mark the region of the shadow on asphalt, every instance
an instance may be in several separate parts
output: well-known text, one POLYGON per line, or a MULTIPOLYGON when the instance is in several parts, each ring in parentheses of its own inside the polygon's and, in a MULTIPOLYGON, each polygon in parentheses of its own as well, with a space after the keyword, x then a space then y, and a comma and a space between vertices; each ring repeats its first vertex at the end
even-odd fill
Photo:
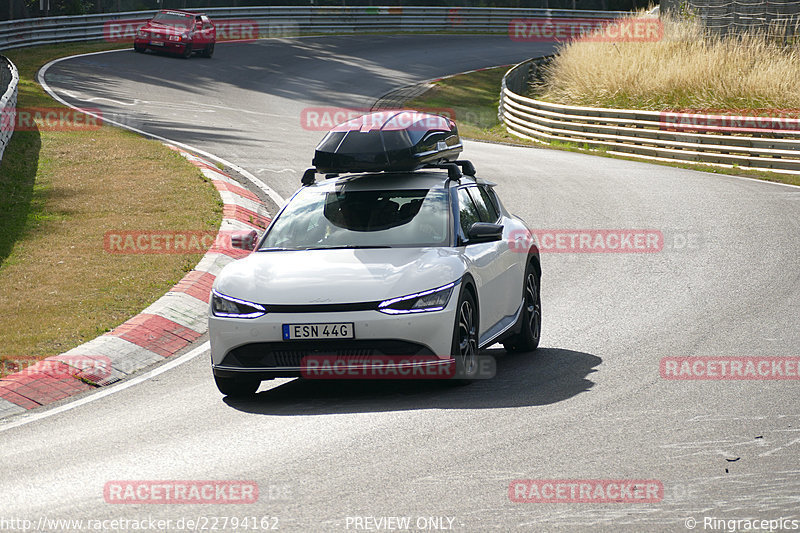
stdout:
MULTIPOLYGON (((302 117, 297 110, 276 107, 278 101, 264 101, 263 106, 249 111, 239 110, 235 119, 223 114, 240 105, 234 97, 218 94, 221 85, 235 94, 262 94, 315 106, 370 108, 378 96, 408 82, 398 81, 398 77, 409 76, 420 79, 441 75, 443 70, 432 67, 431 60, 418 61, 432 50, 461 62, 465 68, 516 62, 553 51, 553 43, 512 43, 507 37, 496 35, 425 35, 385 36, 353 35, 219 43, 212 59, 193 57, 188 60, 166 54, 139 54, 129 50, 82 57, 55 64, 45 76, 55 90, 68 89, 73 96, 67 99, 78 106, 91 96, 91 107, 101 108, 105 118, 186 143, 228 142, 235 146, 264 146, 243 134, 239 120, 269 123, 275 115, 293 119, 298 129, 302 127, 302 117), (201 113, 217 117, 212 128, 198 124, 195 118, 201 113), (480 38, 482 46, 464 54, 465 46, 480 38), (136 94, 119 93, 127 87, 136 88, 136 94), (170 108, 166 113, 158 107, 165 104, 170 108), (209 98, 220 105, 205 105, 209 98), (149 92, 147 85, 158 89, 149 92)), ((457 62, 444 72, 459 68, 457 62)))
POLYGON ((587 378, 603 360, 591 354, 556 348, 542 348, 533 353, 507 354, 501 349, 485 351, 497 359, 497 374, 493 379, 476 381, 466 386, 435 380, 416 381, 388 380, 369 381, 349 380, 313 380, 297 379, 261 392, 249 399, 224 398, 225 404, 240 411, 256 414, 289 416, 394 411, 425 409, 484 409, 544 405, 560 402, 590 389, 595 384, 587 378))

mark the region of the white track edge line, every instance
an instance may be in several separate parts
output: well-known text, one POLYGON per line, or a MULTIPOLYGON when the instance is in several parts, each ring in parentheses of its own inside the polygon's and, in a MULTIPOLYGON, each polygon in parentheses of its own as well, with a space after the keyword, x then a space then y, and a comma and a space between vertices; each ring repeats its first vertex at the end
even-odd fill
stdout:
POLYGON ((129 130, 144 136, 158 140, 184 149, 225 165, 241 174, 273 200, 280 208, 285 201, 283 197, 248 171, 233 163, 204 150, 152 133, 147 132, 113 120, 105 119, 100 115, 84 110, 69 103, 56 94, 54 90, 49 87, 44 77, 48 69, 55 64, 62 61, 79 57, 124 51, 129 49, 122 49, 81 54, 55 59, 46 64, 37 72, 37 81, 48 94, 58 102, 72 109, 101 120, 105 124, 109 124, 129 130))
MULTIPOLYGON (((51 409, 33 414, 23 414, 13 418, 7 423, 0 422, 0 432, 2 432, 73 409, 90 402, 95 401, 140 383, 191 360, 209 349, 211 344, 207 341, 183 355, 141 375, 95 392, 85 397, 51 409)), ((110 120, 105 120, 99 115, 85 111, 68 103, 57 95, 49 86, 44 78, 46 71, 53 65, 61 61, 72 58, 116 52, 121 50, 111 50, 74 55, 50 61, 37 72, 37 80, 46 92, 54 99, 65 106, 119 127, 180 147, 226 165, 240 173, 266 194, 281 207, 285 200, 276 192, 243 168, 206 151, 153 134, 110 120)))
MULTIPOLYGON (((281 208, 285 200, 277 192, 259 180, 249 172, 235 164, 208 152, 188 145, 111 120, 105 119, 98 115, 84 110, 70 104, 57 95, 45 81, 44 76, 47 70, 56 63, 72 58, 124 51, 130 49, 119 49, 79 54, 56 59, 45 64, 37 73, 37 80, 44 90, 54 99, 67 107, 127 130, 174 145, 216 161, 233 169, 244 176, 267 195, 281 208)), ((60 413, 120 391, 153 377, 192 359, 210 347, 210 342, 206 342, 180 357, 144 374, 81 399, 34 415, 22 415, 11 423, 3 424, 0 420, 0 432, 60 413)), ((747 177, 726 175, 730 177, 761 183, 799 188, 800 186, 756 179, 747 177)), ((479 69, 437 78, 433 78, 419 83, 431 83, 456 76, 485 69, 479 69)))

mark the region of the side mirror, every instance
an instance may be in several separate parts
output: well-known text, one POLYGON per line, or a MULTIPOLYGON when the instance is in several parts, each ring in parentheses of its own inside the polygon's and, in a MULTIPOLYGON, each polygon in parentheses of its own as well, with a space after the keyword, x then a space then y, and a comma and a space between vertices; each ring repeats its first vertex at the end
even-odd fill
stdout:
POLYGON ((498 241, 502 239, 502 237, 504 226, 499 224, 481 222, 477 222, 472 224, 467 233, 468 240, 467 244, 474 244, 498 241))
POLYGON ((251 251, 255 248, 258 240, 258 233, 254 230, 248 231, 237 231, 231 233, 231 247, 251 251))

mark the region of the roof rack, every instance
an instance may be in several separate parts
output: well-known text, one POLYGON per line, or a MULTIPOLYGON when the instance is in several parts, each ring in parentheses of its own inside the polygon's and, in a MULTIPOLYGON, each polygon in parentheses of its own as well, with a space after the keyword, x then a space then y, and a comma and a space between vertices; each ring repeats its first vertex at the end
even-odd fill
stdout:
POLYGON ((467 175, 475 178, 476 171, 472 162, 468 160, 456 160, 454 161, 436 163, 427 165, 422 168, 434 168, 447 169, 449 174, 449 179, 454 180, 460 179, 462 175, 467 175))
POLYGON ((467 160, 456 160, 456 161, 436 163, 427 165, 422 168, 434 168, 443 169, 448 171, 448 180, 453 181, 458 181, 465 175, 474 177, 476 172, 475 168, 471 161, 467 160))
MULTIPOLYGON (((449 162, 447 161, 442 161, 434 163, 429 163, 420 168, 439 169, 448 170, 448 181, 458 181, 465 175, 475 178, 476 171, 472 162, 468 160, 457 160, 449 162)), ((301 181, 302 186, 309 186, 316 183, 316 174, 321 172, 316 168, 312 167, 304 171, 301 181)), ((338 177, 340 173, 326 173, 324 178, 329 179, 338 177)))

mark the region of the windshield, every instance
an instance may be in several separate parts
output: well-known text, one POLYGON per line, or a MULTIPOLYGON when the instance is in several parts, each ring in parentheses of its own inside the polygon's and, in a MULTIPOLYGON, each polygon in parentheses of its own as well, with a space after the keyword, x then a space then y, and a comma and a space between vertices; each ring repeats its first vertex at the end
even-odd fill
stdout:
POLYGON ((305 189, 299 192, 273 224, 259 250, 282 249, 296 250, 301 249, 442 246, 449 243, 449 212, 446 192, 442 190, 417 189, 411 190, 347 190, 347 186, 340 186, 333 190, 305 189))
POLYGON ((177 26, 185 28, 189 28, 193 26, 194 17, 175 13, 158 13, 151 21, 166 26, 177 26))

